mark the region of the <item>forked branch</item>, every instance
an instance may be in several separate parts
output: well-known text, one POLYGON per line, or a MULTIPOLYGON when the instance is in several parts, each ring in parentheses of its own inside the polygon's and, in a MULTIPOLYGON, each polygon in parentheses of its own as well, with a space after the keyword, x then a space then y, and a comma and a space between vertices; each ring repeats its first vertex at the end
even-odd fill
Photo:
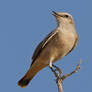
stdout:
POLYGON ((51 70, 54 74, 56 78, 56 82, 58 87, 59 92, 63 92, 62 84, 64 80, 73 74, 77 72, 78 72, 79 68, 80 70, 80 65, 82 61, 80 60, 78 64, 79 65, 77 65, 75 70, 69 73, 62 76, 61 75, 62 72, 61 71, 57 66, 53 65, 53 67, 56 69, 50 68, 51 70), (57 72, 56 73, 56 71, 57 71, 57 72))

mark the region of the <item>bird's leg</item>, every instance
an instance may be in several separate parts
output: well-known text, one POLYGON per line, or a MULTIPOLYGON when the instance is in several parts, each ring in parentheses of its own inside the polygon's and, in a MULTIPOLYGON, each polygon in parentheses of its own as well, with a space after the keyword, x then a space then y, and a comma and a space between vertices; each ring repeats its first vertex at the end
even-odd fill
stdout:
POLYGON ((52 62, 49 62, 49 67, 54 74, 57 75, 55 68, 54 70, 52 66, 53 66, 52 62))
POLYGON ((61 76, 62 71, 59 69, 61 68, 59 68, 53 64, 52 63, 51 61, 49 64, 49 67, 56 77, 56 78, 60 78, 61 76), (54 70, 54 68, 55 68, 55 69, 54 70))
POLYGON ((53 64, 51 65, 56 69, 54 70, 59 72, 57 73, 61 75, 62 71, 60 68, 53 64))
POLYGON ((50 60, 49 64, 49 68, 52 68, 52 62, 50 60))
POLYGON ((56 77, 57 79, 58 75, 55 70, 54 68, 53 70, 53 68, 49 66, 49 67, 56 77))

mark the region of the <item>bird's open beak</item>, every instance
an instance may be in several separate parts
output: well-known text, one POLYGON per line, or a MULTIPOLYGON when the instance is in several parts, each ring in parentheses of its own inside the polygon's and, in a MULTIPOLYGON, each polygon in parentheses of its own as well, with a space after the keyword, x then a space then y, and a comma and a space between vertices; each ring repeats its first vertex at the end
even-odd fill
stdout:
POLYGON ((56 17, 58 17, 56 16, 63 17, 57 13, 58 12, 52 11, 54 13, 52 15, 56 17))

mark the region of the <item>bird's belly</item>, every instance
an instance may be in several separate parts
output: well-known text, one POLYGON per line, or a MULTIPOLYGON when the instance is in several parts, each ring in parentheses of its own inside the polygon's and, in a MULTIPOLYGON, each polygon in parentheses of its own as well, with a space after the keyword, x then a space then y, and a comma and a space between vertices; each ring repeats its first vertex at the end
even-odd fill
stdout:
POLYGON ((55 57, 53 61, 54 62, 55 62, 60 59, 64 57, 72 48, 73 46, 70 44, 68 44, 64 43, 63 46, 56 48, 55 52, 52 53, 55 53, 54 57, 55 57))
POLYGON ((63 41, 61 40, 59 41, 58 39, 59 43, 58 44, 57 40, 54 40, 54 42, 49 42, 51 43, 47 45, 49 46, 46 46, 46 49, 45 47, 41 54, 40 57, 41 55, 40 60, 40 62, 44 64, 49 64, 50 61, 55 62, 60 59, 62 58, 72 49, 74 41, 70 39, 68 39, 64 40, 63 41), (60 43, 60 41, 61 41, 61 42, 60 43))

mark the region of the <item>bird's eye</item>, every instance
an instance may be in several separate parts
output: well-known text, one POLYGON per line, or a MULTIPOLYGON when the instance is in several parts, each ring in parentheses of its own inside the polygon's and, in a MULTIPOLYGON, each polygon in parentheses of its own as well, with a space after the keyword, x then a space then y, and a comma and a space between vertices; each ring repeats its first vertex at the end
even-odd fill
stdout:
POLYGON ((64 15, 63 17, 68 18, 69 16, 68 15, 64 15))

